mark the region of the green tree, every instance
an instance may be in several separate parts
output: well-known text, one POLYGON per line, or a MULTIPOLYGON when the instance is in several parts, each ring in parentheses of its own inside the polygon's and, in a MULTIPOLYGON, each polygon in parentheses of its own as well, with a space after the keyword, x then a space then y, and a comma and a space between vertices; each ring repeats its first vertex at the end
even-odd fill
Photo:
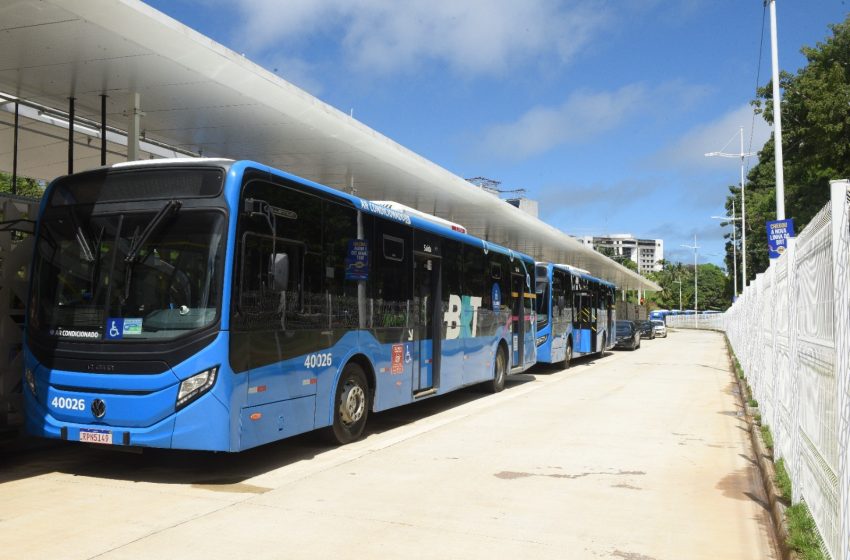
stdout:
MULTIPOLYGON (((831 26, 832 35, 814 48, 804 47, 802 51, 808 63, 795 74, 781 73, 780 82, 783 92, 782 102, 783 144, 786 216, 794 219, 797 232, 801 231, 829 199, 829 180, 850 177, 850 58, 850 16, 844 22, 831 26)), ((769 266, 765 222, 775 218, 775 145, 772 137, 759 152, 759 163, 749 171, 746 195, 746 218, 748 275, 750 279, 769 266)), ((769 124, 773 122, 772 82, 759 89, 753 104, 769 124)), ((740 209, 740 189, 733 187, 726 207, 731 207, 731 197, 737 197, 740 209)), ((731 254, 726 260, 731 263, 731 254)))
POLYGON ((721 268, 714 264, 702 264, 698 266, 698 279, 697 277, 699 301, 698 300, 699 309, 724 310, 729 307, 731 300, 727 292, 728 277, 725 272, 721 268))
MULTIPOLYGON (((658 292, 649 293, 647 297, 651 307, 666 309, 679 309, 680 295, 681 288, 681 303, 683 309, 694 309, 694 266, 662 261, 662 270, 650 274, 650 279, 656 282, 663 289, 658 292)), ((725 310, 731 304, 731 290, 727 291, 729 279, 721 268, 713 264, 701 264, 698 268, 698 305, 700 309, 712 309, 725 310)))
POLYGON ((662 269, 659 271, 650 273, 649 278, 661 287, 661 291, 647 293, 647 300, 651 308, 672 309, 679 309, 679 285, 676 281, 685 276, 683 268, 681 263, 671 263, 668 261, 661 261, 662 269))
MULTIPOLYGON (((17 183, 16 194, 27 197, 36 198, 41 198, 46 186, 42 182, 32 179, 18 176, 17 183)), ((12 178, 11 174, 0 172, 0 192, 5 193, 13 193, 12 182, 12 178)))

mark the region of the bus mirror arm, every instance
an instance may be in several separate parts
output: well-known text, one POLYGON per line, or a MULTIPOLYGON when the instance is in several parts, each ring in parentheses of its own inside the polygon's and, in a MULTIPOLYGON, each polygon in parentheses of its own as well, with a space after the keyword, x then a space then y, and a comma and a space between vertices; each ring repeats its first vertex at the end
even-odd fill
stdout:
POLYGON ((244 202, 244 212, 252 217, 259 216, 265 218, 273 237, 276 236, 276 218, 272 207, 266 202, 262 200, 250 198, 246 198, 244 202))

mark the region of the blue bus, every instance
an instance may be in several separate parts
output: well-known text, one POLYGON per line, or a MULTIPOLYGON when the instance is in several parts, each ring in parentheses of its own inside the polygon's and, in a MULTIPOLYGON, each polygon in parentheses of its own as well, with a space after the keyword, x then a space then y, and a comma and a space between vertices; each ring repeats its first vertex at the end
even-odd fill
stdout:
POLYGON ((612 348, 615 342, 614 329, 615 318, 614 304, 616 287, 612 284, 594 277, 585 272, 566 265, 538 262, 536 266, 537 332, 538 361, 546 363, 560 363, 567 369, 573 357, 603 352, 612 348))
POLYGON ((658 309, 650 311, 649 316, 649 320, 660 320, 666 322, 666 318, 668 315, 677 314, 677 312, 665 309, 658 309))
POLYGON ((430 221, 379 205, 250 161, 212 160, 162 160, 122 164, 59 178, 46 191, 39 214, 25 332, 25 398, 27 431, 39 436, 107 445, 238 451, 320 428, 338 444, 361 438, 369 414, 475 384, 500 392, 508 374, 521 372, 535 363, 534 262, 531 258, 430 221))

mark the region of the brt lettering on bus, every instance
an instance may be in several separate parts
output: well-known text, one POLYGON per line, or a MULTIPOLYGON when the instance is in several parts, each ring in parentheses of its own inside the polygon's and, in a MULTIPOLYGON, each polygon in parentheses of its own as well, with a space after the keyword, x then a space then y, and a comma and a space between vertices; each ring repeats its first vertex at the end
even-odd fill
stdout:
POLYGON ((478 310, 480 309, 482 297, 460 296, 453 294, 449 296, 448 308, 444 315, 444 321, 447 326, 446 339, 467 338, 477 336, 477 326, 478 310))

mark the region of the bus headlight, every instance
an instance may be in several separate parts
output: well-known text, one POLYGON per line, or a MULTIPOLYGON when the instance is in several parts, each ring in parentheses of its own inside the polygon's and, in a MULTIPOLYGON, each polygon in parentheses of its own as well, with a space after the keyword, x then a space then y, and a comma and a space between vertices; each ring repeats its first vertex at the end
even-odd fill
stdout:
POLYGON ((38 397, 36 385, 33 372, 31 368, 27 367, 25 369, 24 375, 26 383, 30 390, 34 397, 38 397))
POLYGON ((536 338, 536 345, 539 346, 545 343, 548 339, 548 335, 544 335, 536 338))
POLYGON ((216 366, 192 376, 181 382, 179 389, 175 408, 179 410, 211 389, 215 383, 217 376, 218 366, 216 366))

